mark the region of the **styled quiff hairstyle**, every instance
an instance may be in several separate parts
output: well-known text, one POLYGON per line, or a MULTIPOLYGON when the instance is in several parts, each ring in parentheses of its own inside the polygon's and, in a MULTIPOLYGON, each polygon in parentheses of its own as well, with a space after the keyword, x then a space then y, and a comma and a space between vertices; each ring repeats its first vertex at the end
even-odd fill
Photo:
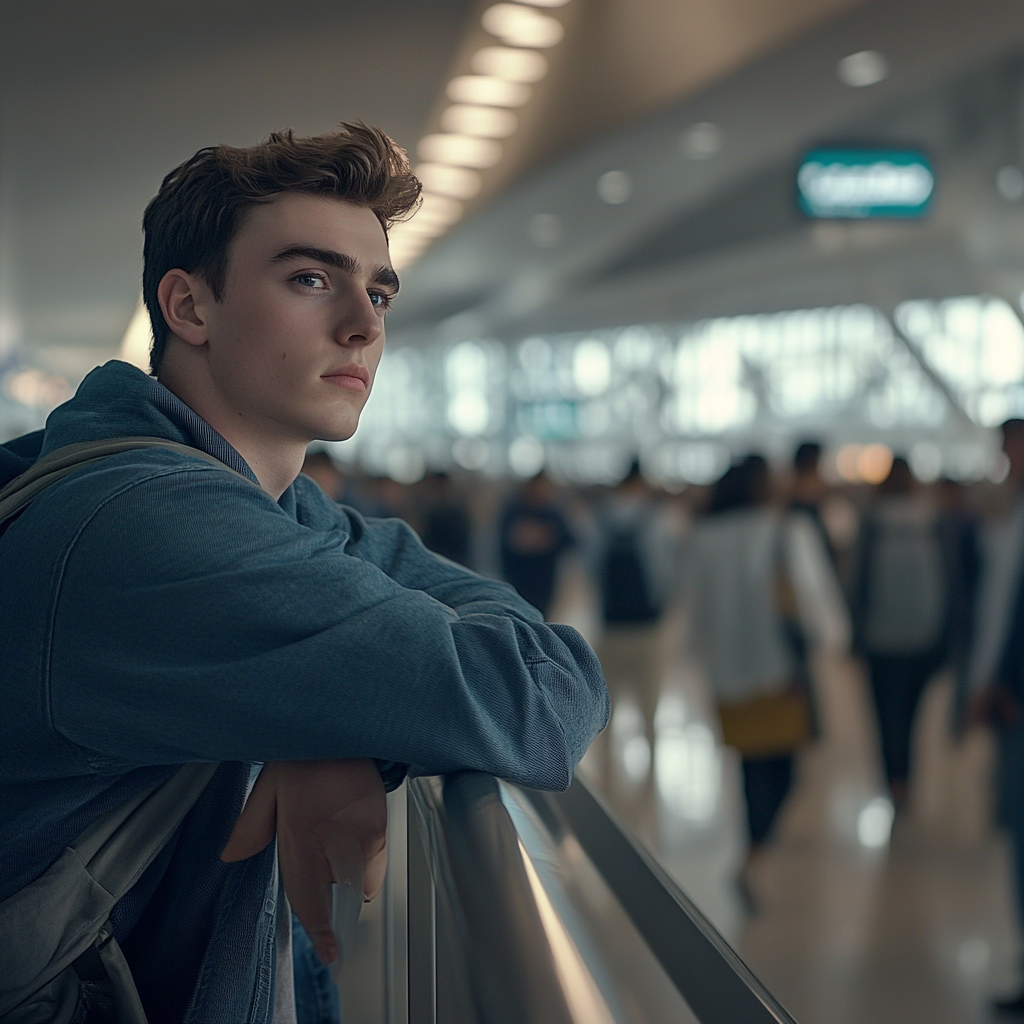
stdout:
POLYGON ((243 149, 224 145, 204 148, 168 174, 144 213, 143 297, 152 325, 151 373, 158 372, 170 331, 161 311, 156 291, 161 280, 173 268, 200 275, 219 302, 223 299, 230 246, 248 209, 288 192, 335 198, 372 210, 386 233, 392 223, 416 208, 422 186, 411 170, 406 154, 382 130, 360 123, 341 123, 337 132, 307 138, 296 137, 291 130, 272 134, 261 144, 243 149))

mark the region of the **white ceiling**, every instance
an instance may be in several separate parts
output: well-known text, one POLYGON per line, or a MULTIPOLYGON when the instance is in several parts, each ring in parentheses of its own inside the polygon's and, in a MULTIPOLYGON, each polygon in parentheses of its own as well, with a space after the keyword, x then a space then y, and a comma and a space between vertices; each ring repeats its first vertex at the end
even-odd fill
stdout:
POLYGON ((447 235, 408 272, 389 335, 397 341, 492 336, 510 339, 534 333, 861 301, 889 308, 903 298, 985 291, 1017 298, 1024 283, 1024 204, 1008 204, 995 193, 994 176, 1001 164, 1021 162, 1023 0, 884 0, 852 10, 748 64, 730 76, 653 115, 579 146, 538 170, 447 235), (804 148, 828 139, 919 145, 931 152, 937 164, 938 190, 932 214, 921 223, 808 224, 797 214, 793 194, 795 165, 804 148), (892 66, 888 79, 867 89, 851 89, 837 80, 836 64, 845 54, 870 48, 883 52, 892 66), (720 125, 725 143, 713 160, 687 161, 678 144, 687 126, 707 121, 720 125), (632 199, 615 207, 599 201, 597 178, 612 169, 627 171, 634 184, 632 199), (537 213, 557 218, 560 238, 551 248, 537 248, 528 228, 537 213))

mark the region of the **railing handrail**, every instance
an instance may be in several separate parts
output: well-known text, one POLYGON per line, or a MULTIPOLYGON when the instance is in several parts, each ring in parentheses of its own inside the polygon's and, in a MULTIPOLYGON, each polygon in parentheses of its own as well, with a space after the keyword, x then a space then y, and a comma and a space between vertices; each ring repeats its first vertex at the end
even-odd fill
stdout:
MULTIPOLYGON (((429 815, 432 821, 420 821, 417 831, 428 839, 434 885, 445 895, 453 917, 476 1006, 482 1024, 573 1024, 520 850, 518 834, 502 801, 497 780, 483 772, 467 771, 445 776, 440 801, 437 789, 425 780, 412 780, 410 813, 429 815)), ((414 953, 410 948, 410 975, 414 953)))
MULTIPOLYGON (((440 1000, 437 982, 447 970, 450 987, 471 989, 474 1015, 485 1024, 574 1024, 523 859, 519 834, 502 800, 499 781, 484 773, 466 771, 436 779, 414 779, 409 782, 409 847, 408 932, 409 1024, 437 1024, 440 1000)), ((797 1024, 708 920, 602 800, 578 777, 566 793, 549 793, 515 787, 531 805, 555 841, 573 835, 701 1024, 797 1024)))
POLYGON ((702 1024, 798 1024, 755 975, 701 911, 592 788, 577 775, 568 791, 561 794, 521 789, 556 838, 569 831, 574 836, 635 925, 656 958, 702 1024))

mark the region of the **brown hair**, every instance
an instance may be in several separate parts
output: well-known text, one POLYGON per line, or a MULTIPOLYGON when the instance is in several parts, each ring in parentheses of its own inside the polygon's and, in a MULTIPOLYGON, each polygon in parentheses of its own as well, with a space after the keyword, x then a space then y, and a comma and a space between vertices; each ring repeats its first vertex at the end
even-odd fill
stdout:
POLYGON ((228 251, 246 210, 286 192, 332 197, 371 209, 386 232, 391 224, 416 207, 422 186, 412 172, 406 154, 381 130, 359 123, 342 123, 337 132, 297 139, 291 130, 273 134, 254 147, 238 148, 225 145, 204 148, 168 174, 144 212, 143 298, 151 320, 154 341, 151 353, 151 373, 157 373, 169 333, 156 296, 159 283, 169 270, 178 269, 201 276, 219 302, 223 296, 228 264, 228 251))

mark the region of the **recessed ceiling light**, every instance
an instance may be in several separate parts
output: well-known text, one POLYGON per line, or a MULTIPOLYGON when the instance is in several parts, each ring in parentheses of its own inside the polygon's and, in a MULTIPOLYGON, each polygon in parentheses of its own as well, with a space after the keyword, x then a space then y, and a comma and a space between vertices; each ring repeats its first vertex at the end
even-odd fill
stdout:
POLYGON ((597 182, 597 194, 602 201, 610 205, 621 205, 630 199, 633 190, 631 177, 623 170, 611 170, 601 175, 597 182))
POLYGON ((524 83, 534 83, 544 78, 548 70, 548 61, 543 55, 533 50, 529 50, 498 46, 484 47, 476 53, 471 60, 471 68, 482 75, 493 76, 515 82, 524 83))
POLYGON ((402 237, 423 238, 429 239, 444 233, 450 225, 442 220, 425 219, 419 216, 419 212, 410 219, 402 224, 402 237))
POLYGON ((422 205, 412 217, 401 224, 403 236, 419 236, 434 237, 444 233, 450 225, 459 219, 462 213, 462 204, 443 197, 426 194, 422 205), (432 208, 427 202, 432 199, 439 199, 454 203, 453 207, 445 209, 432 208))
POLYGON ((406 261, 413 258, 421 253, 431 241, 430 236, 423 236, 408 232, 401 232, 396 224, 389 237, 389 251, 393 262, 406 261))
POLYGON ((489 138, 507 138, 515 132, 518 122, 516 115, 509 110, 491 106, 467 105, 454 105, 445 110, 441 119, 441 125, 446 131, 489 138))
POLYGON ((531 95, 531 88, 523 83, 489 75, 463 75, 451 80, 447 88, 447 93, 450 99, 456 102, 507 107, 518 107, 526 103, 531 95))
POLYGON ((483 27, 489 32, 511 46, 546 48, 555 45, 563 39, 564 29, 560 22, 554 18, 527 7, 511 3, 498 3, 487 9, 482 16, 483 27))
POLYGON ((703 160, 712 158, 721 150, 723 143, 723 133, 719 126, 710 122, 699 122, 689 127, 683 134, 681 141, 681 150, 686 157, 692 160, 703 160))
POLYGON ((425 163, 416 167, 415 172, 427 191, 457 199, 468 199, 477 195, 481 187, 481 176, 475 171, 467 168, 435 163, 425 163))
MULTIPOLYGON (((496 165, 504 154, 498 139, 510 137, 518 127, 518 117, 510 110, 529 102, 532 84, 546 77, 549 62, 535 49, 553 46, 563 38, 565 30, 559 21, 535 8, 559 8, 570 0, 520 0, 516 3, 494 3, 482 13, 483 27, 507 45, 484 46, 471 56, 470 66, 474 74, 458 75, 447 84, 447 95, 454 103, 441 114, 441 131, 421 139, 416 150, 423 162, 416 168, 423 186, 423 201, 415 216, 394 226, 390 233, 394 265, 407 266, 463 212, 462 201, 478 195, 483 183, 478 171, 496 165)), ((562 225, 556 216, 543 214, 530 220, 529 236, 541 247, 557 246, 562 225)), ((629 196, 630 180, 616 181, 613 176, 603 187, 609 203, 622 202, 629 196)))
POLYGON ((996 187, 1002 198, 1010 202, 1015 202, 1024 197, 1024 173, 1018 166, 1008 165, 999 169, 996 175, 996 187))
POLYGON ((889 65, 887 59, 876 50, 864 50, 850 54, 837 63, 836 72, 840 81, 848 86, 855 88, 868 87, 884 80, 889 75, 889 65))
POLYGON ((557 247, 561 241, 563 232, 561 219, 557 215, 546 213, 536 213, 530 217, 527 226, 528 234, 534 245, 540 248, 552 249, 557 247))
POLYGON ((404 222, 393 226, 389 234, 389 248, 393 255, 398 249, 405 253, 420 250, 429 242, 429 237, 406 230, 404 222))
POLYGON ((417 212, 411 220, 418 219, 435 223, 452 224, 461 217, 463 208, 462 203, 449 197, 426 193, 417 212))
POLYGON ((418 153, 425 161, 475 168, 486 168, 494 166, 502 157, 502 147, 492 140, 459 134, 433 134, 423 137, 418 146, 418 153))

